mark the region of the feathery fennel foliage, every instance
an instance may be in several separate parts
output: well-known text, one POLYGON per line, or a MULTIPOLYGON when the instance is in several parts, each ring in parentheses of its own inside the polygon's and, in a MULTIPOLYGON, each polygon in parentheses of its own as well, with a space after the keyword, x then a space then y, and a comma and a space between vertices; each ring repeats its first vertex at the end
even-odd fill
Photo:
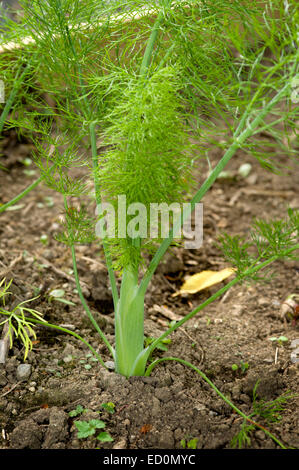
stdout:
POLYGON ((279 422, 282 418, 281 413, 285 412, 286 405, 297 395, 290 392, 287 392, 270 401, 266 401, 262 398, 258 399, 257 390, 259 383, 259 379, 255 385, 253 392, 252 413, 244 419, 240 430, 233 438, 231 442, 232 447, 234 448, 238 447, 240 449, 247 446, 248 448, 251 444, 251 433, 256 430, 257 426, 254 420, 257 417, 263 419, 268 424, 279 422))
MULTIPOLYGON (((30 57, 31 70, 30 81, 30 110, 16 105, 8 125, 16 126, 36 142, 35 159, 45 183, 65 196, 66 230, 59 238, 71 246, 92 240, 87 228, 94 226, 85 210, 69 210, 68 198, 90 194, 99 207, 102 201, 117 205, 119 195, 126 196, 127 203, 143 203, 148 211, 150 203, 182 201, 190 188, 192 164, 195 158, 205 157, 211 145, 220 145, 227 151, 191 201, 192 207, 201 199, 238 148, 249 151, 267 168, 278 171, 274 150, 279 145, 291 157, 295 157, 295 148, 289 137, 295 127, 297 111, 290 99, 291 82, 296 77, 298 56, 295 2, 290 2, 288 13, 282 1, 270 2, 264 7, 260 2, 230 2, 225 0, 198 2, 157 1, 147 2, 118 1, 114 2, 51 0, 47 2, 22 0, 25 15, 21 24, 8 33, 7 38, 21 41, 27 38, 27 45, 13 52, 20 57, 30 57), (80 148, 92 146, 92 165, 80 157, 80 148), (71 170, 77 164, 86 169, 86 177, 74 179, 71 170), (37 99, 37 90, 41 90, 54 99, 55 107, 47 105, 46 99, 37 99), (262 131, 270 135, 266 145, 254 136, 262 131), (91 193, 88 179, 91 175, 96 192, 91 193), (191 145, 189 136, 197 143, 191 145)), ((172 230, 157 250, 153 239, 104 238, 103 243, 116 312, 120 309, 122 292, 136 291, 131 300, 126 299, 125 310, 135 311, 129 305, 138 296, 138 305, 143 303, 144 294, 159 261, 174 239, 172 230), (139 286, 138 280, 141 263, 149 248, 154 255, 139 286), (114 268, 122 272, 124 281, 121 292, 117 293, 114 268)), ((292 247, 289 240, 269 239, 267 243, 276 248, 264 250, 254 262, 248 253, 249 245, 240 246, 228 236, 222 240, 225 251, 243 268, 240 279, 259 263, 278 257, 292 247)), ((138 334, 141 338, 143 317, 141 313, 138 334)), ((139 353, 147 362, 141 342, 139 353)), ((123 332, 125 325, 119 325, 119 330, 123 332)), ((257 236, 251 241, 257 244, 257 236)))
MULTIPOLYGON (((154 202, 170 204, 181 200, 183 196, 183 191, 188 189, 187 181, 190 180, 191 157, 190 152, 190 145, 179 110, 180 104, 175 76, 176 70, 164 68, 150 76, 146 84, 136 82, 139 78, 132 78, 127 89, 108 117, 108 124, 103 137, 103 145, 110 148, 103 156, 99 166, 99 181, 102 189, 101 193, 105 201, 114 204, 117 211, 117 195, 124 195, 128 206, 137 202, 143 204, 147 212, 148 227, 145 227, 147 234, 149 229, 150 204, 154 202)), ((137 268, 141 261, 141 253, 140 246, 133 245, 129 238, 120 238, 116 229, 117 237, 109 240, 112 254, 116 260, 116 269, 123 270, 127 265, 132 265, 137 268)), ((148 249, 150 240, 146 240, 148 249)))
MULTIPOLYGON (((121 239, 104 236, 102 241, 115 306, 115 348, 111 345, 95 321, 82 293, 77 271, 75 247, 76 243, 90 243, 93 224, 88 209, 73 209, 68 198, 89 195, 93 208, 109 201, 116 208, 119 194, 127 197, 127 203, 144 204, 148 212, 150 203, 182 202, 191 189, 195 194, 191 201, 192 210, 204 196, 229 161, 240 148, 259 160, 267 170, 282 171, 275 157, 282 149, 286 157, 285 166, 298 165, 295 135, 298 109, 291 99, 292 84, 298 75, 298 13, 295 0, 262 2, 252 1, 205 0, 201 2, 189 0, 179 2, 169 0, 100 2, 93 0, 78 1, 62 0, 35 1, 23 0, 24 19, 7 35, 7 39, 27 43, 16 48, 13 54, 30 58, 30 108, 15 106, 7 126, 15 126, 35 140, 37 148, 35 159, 43 180, 54 190, 63 193, 66 218, 63 233, 59 238, 70 246, 78 292, 85 310, 113 357, 117 372, 126 376, 145 374, 148 358, 162 340, 237 283, 247 279, 260 280, 259 271, 281 258, 293 257, 298 249, 298 213, 289 210, 289 220, 269 223, 262 221, 255 223, 251 241, 242 243, 226 234, 221 241, 225 255, 239 269, 234 279, 146 347, 143 342, 144 296, 157 266, 174 239, 175 225, 161 242, 148 238, 135 238, 128 235, 121 239), (223 156, 196 193, 192 180, 192 166, 195 159, 209 157, 209 150, 213 145, 223 149, 223 156), (79 164, 85 172, 85 177, 74 178, 71 169, 79 164), (81 149, 91 152, 91 161, 81 157, 81 149), (46 98, 40 96, 39 89, 56 104, 50 106, 46 98), (121 288, 117 288, 116 276, 120 274, 121 288), (149 248, 152 256, 148 263, 147 256, 149 248)), ((117 230, 122 221, 116 220, 117 230)))
POLYGON ((8 282, 3 278, 0 282, 0 300, 3 305, 0 305, 0 314, 8 317, 0 322, 0 326, 7 324, 7 334, 11 348, 13 344, 13 335, 22 342, 24 348, 24 359, 25 361, 33 345, 32 338, 36 339, 35 327, 34 323, 27 318, 27 315, 32 315, 33 320, 37 320, 42 324, 44 320, 39 312, 31 308, 27 304, 36 299, 34 298, 18 303, 12 310, 7 310, 5 307, 5 302, 11 293, 9 290, 12 280, 8 282))

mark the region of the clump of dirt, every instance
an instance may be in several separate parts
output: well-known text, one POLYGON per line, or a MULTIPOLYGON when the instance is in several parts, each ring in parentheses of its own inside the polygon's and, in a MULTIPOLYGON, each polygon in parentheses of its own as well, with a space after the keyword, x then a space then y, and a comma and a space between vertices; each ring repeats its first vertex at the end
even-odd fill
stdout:
MULTIPOLYGON (((24 362, 24 347, 15 340, 5 364, 0 366, 0 449, 73 449, 77 448, 160 449, 182 449, 182 440, 197 439, 197 448, 232 448, 232 438, 240 431, 243 420, 211 388, 196 372, 176 362, 163 362, 154 369, 151 378, 134 377, 127 379, 103 368, 90 354, 86 346, 73 337, 39 325, 36 339, 26 361, 31 367, 29 376, 22 382, 17 375, 18 366, 24 362), (96 433, 87 438, 78 438, 77 420, 102 419, 113 441, 104 443, 99 441, 96 433), (101 405, 112 402, 115 406, 114 414, 101 405), (79 406, 81 411, 75 416, 71 412, 79 406)), ((171 336, 168 352, 155 352, 155 357, 172 356, 186 359, 199 368, 245 414, 253 412, 253 391, 257 384, 258 400, 273 401, 287 392, 298 390, 298 362, 292 353, 291 342, 299 338, 298 323, 287 322, 280 315, 281 305, 288 295, 299 292, 299 270, 297 261, 276 263, 276 277, 264 285, 238 285, 171 336), (279 343, 268 339, 284 335, 289 341, 279 343)), ((222 230, 234 235, 247 236, 253 217, 284 217, 287 207, 298 208, 297 179, 294 172, 286 170, 286 174, 280 176, 266 172, 252 159, 252 171, 248 179, 236 178, 229 181, 218 180, 204 199, 204 243, 200 249, 190 251, 176 246, 168 254, 155 275, 146 297, 145 336, 156 337, 167 328, 169 311, 176 316, 184 316, 219 287, 188 296, 173 296, 179 289, 185 276, 207 269, 219 270, 226 266, 221 254, 214 243, 222 230)), ((49 322, 65 326, 84 337, 107 361, 111 361, 105 346, 85 316, 76 292, 68 248, 56 241, 54 235, 58 230, 62 207, 61 197, 40 184, 14 210, 3 213, 0 218, 0 278, 13 279, 11 299, 7 306, 39 295, 32 305, 49 322), (51 298, 50 293, 54 289, 64 289, 64 299, 73 303, 65 304, 51 298)), ((84 294, 90 308, 109 340, 113 343, 113 304, 100 245, 78 246, 78 266, 84 294)), ((31 153, 30 143, 20 142, 13 136, 1 142, 5 152, 1 162, 8 170, 0 172, 1 203, 5 203, 33 180, 34 175, 25 175, 22 160, 31 153)), ((279 421, 270 424, 258 416, 253 418, 267 428, 287 447, 299 447, 298 428, 298 396, 286 402, 279 421)), ((252 448, 266 449, 278 446, 257 427, 250 435, 252 448)), ((240 150, 228 168, 233 172, 249 158, 240 150)), ((219 153, 212 151, 211 155, 212 165, 219 159, 219 153)), ((208 169, 202 166, 199 181, 203 181, 208 169)))

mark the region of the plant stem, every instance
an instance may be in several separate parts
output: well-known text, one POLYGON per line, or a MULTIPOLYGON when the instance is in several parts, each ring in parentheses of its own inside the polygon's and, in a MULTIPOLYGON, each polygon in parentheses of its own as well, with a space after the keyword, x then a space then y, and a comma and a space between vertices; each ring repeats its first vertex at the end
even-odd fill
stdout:
POLYGON ((167 357, 165 358, 161 358, 156 360, 149 365, 145 373, 145 376, 149 376, 155 366, 164 361, 175 361, 193 369, 195 371, 207 382, 218 395, 237 413, 252 424, 261 429, 275 442, 283 449, 287 448, 269 431, 265 427, 254 421, 244 413, 235 406, 213 383, 202 371, 187 361, 179 358, 171 357, 167 357))
MULTIPOLYGON (((101 198, 99 178, 99 171, 98 156, 96 144, 96 140, 95 123, 90 123, 90 137, 92 152, 93 178, 94 178, 95 194, 96 202, 98 209, 101 205, 101 198)), ((106 264, 108 272, 110 283, 111 286, 115 312, 116 312, 118 303, 118 292, 115 275, 112 264, 112 260, 110 254, 107 242, 103 238, 103 248, 106 260, 106 264)))
MULTIPOLYGON (((0 213, 4 212, 8 208, 16 203, 23 198, 31 191, 41 183, 45 177, 45 175, 42 175, 34 181, 24 190, 12 199, 3 205, 0 206, 0 213)), ((51 173, 53 172, 57 165, 57 163, 55 163, 49 168, 48 172, 51 173)))
MULTIPOLYGON (((72 257, 73 268, 77 291, 83 307, 89 319, 93 325, 103 341, 107 347, 113 358, 114 356, 114 351, 112 347, 106 337, 97 323, 88 306, 83 294, 78 274, 76 256, 74 243, 71 243, 70 245, 72 257)), ((68 211, 68 206, 66 196, 64 196, 64 200, 65 210, 68 211)), ((71 232, 68 226, 68 231, 70 236, 72 236, 71 232)))
POLYGON ((115 344, 116 372, 127 377, 134 375, 143 375, 144 368, 134 370, 134 365, 137 357, 142 353, 144 346, 144 297, 139 295, 138 288, 138 269, 129 265, 124 271, 122 279, 119 303, 115 318, 115 344))
POLYGON ((190 205, 190 210, 185 212, 176 225, 170 230, 168 238, 164 239, 150 263, 146 272, 140 284, 140 291, 144 294, 158 265, 174 239, 174 235, 179 232, 183 224, 190 216, 195 207, 195 204, 199 203, 213 184, 235 153, 254 132, 263 120, 263 119, 273 107, 286 93, 291 86, 288 82, 278 94, 261 110, 259 114, 247 128, 239 135, 234 134, 234 141, 200 188, 192 199, 190 205))
POLYGON ((16 196, 12 199, 6 203, 0 206, 0 213, 4 212, 6 210, 11 206, 17 203, 20 199, 24 198, 27 194, 40 184, 44 177, 42 174, 39 178, 38 178, 23 191, 16 196))
MULTIPOLYGON (((148 71, 149 66, 151 61, 153 49, 159 32, 160 25, 163 19, 164 15, 164 11, 162 10, 161 10, 158 15, 154 25, 152 29, 151 34, 146 47, 142 62, 140 69, 140 75, 141 77, 145 77, 148 71)), ((169 8, 171 5, 172 1, 168 0, 167 5, 169 8)))
POLYGON ((20 87, 21 87, 23 82, 23 78, 26 74, 28 69, 29 69, 29 64, 27 64, 22 74, 19 77, 19 74, 23 66, 23 64, 22 63, 19 67, 15 78, 14 85, 6 102, 1 114, 0 119, 0 135, 1 135, 6 119, 11 109, 18 91, 20 87))
POLYGON ((77 291, 84 309, 89 319, 93 325, 103 341, 107 347, 113 358, 114 358, 114 350, 99 326, 98 325, 89 308, 83 295, 79 278, 78 273, 76 260, 75 249, 74 245, 72 243, 71 247, 72 259, 73 264, 74 278, 75 278, 77 291))

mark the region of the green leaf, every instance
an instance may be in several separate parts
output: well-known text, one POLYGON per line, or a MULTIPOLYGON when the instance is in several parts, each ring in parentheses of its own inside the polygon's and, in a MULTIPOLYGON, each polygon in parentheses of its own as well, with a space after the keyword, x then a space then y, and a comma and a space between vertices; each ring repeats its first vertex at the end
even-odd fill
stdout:
POLYGON ((78 405, 75 410, 70 411, 69 414, 70 417, 75 417, 82 413, 83 413, 84 409, 81 405, 78 405))
POLYGON ((88 421, 76 421, 75 424, 78 430, 78 432, 77 436, 79 439, 82 438, 86 438, 94 434, 96 429, 101 429, 105 427, 105 423, 103 421, 94 419, 87 422, 88 421))
POLYGON ((75 306, 76 304, 66 299, 60 298, 54 298, 54 300, 56 300, 60 302, 68 305, 75 306))
POLYGON ((95 427, 93 428, 100 429, 105 428, 106 424, 101 420, 93 419, 94 420, 90 420, 89 423, 91 425, 95 427))
POLYGON ((77 436, 80 440, 80 438, 86 438, 94 434, 95 432, 95 427, 90 425, 88 422, 84 421, 78 421, 76 422, 75 423, 76 428, 77 426, 78 432, 77 436))
POLYGON ((65 295, 65 291, 62 289, 55 289, 51 291, 49 295, 55 298, 60 298, 64 296, 65 295))
POLYGON ((104 408, 107 411, 112 414, 115 412, 115 404, 111 402, 107 402, 109 403, 104 403, 101 405, 103 409, 104 408))
POLYGON ((110 435, 108 432, 102 432, 96 437, 99 441, 104 442, 112 442, 114 440, 110 435))
POLYGON ((191 449, 196 449, 197 447, 198 438, 196 438, 189 440, 189 441, 187 445, 188 448, 191 449))

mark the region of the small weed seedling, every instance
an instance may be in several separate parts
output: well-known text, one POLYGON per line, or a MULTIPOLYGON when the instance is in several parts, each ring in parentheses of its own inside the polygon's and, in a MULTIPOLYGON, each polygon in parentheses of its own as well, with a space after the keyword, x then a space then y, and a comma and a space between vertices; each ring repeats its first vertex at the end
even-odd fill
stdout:
MULTIPOLYGON (((78 420, 74 423, 77 429, 77 435, 78 439, 82 439, 87 438, 96 434, 97 429, 105 429, 106 423, 99 419, 92 419, 87 421, 78 420)), ((78 405, 75 409, 69 412, 69 416, 72 418, 75 418, 84 414, 90 410, 84 408, 82 405, 78 405)), ((103 431, 96 436, 96 439, 103 443, 106 442, 112 442, 113 439, 108 432, 103 431)), ((110 413, 114 413, 115 404, 111 403, 105 403, 100 406, 110 413)))
MULTIPOLYGON (((242 448, 251 445, 251 440, 250 435, 257 429, 256 422, 252 419, 256 417, 262 419, 269 424, 280 421, 282 418, 281 414, 285 409, 286 404, 293 398, 297 396, 288 392, 278 397, 272 401, 265 401, 262 399, 258 400, 257 391, 259 381, 256 382, 253 392, 253 405, 252 403, 253 412, 248 417, 248 419, 244 419, 240 432, 233 438, 231 443, 232 447, 242 448)), ((264 430, 266 429, 259 425, 259 428, 264 430)))
POLYGON ((90 370, 96 364, 94 363, 98 363, 98 360, 93 354, 89 353, 87 354, 86 355, 86 359, 82 359, 80 360, 80 364, 82 364, 86 370, 90 370))
POLYGON ((9 288, 12 282, 12 278, 8 283, 4 278, 0 282, 0 314, 6 316, 7 318, 0 322, 0 326, 5 324, 8 326, 7 333, 10 343, 11 348, 13 344, 13 337, 20 340, 25 348, 24 355, 24 359, 25 361, 30 350, 32 350, 33 342, 36 338, 34 319, 42 323, 46 323, 38 311, 29 307, 28 304, 37 298, 36 297, 19 303, 11 310, 7 310, 5 307, 7 297, 11 295, 9 288), (29 319, 27 315, 31 316, 29 319))
MULTIPOLYGON (((104 429, 106 425, 102 420, 94 419, 91 420, 87 421, 77 421, 76 420, 75 425, 78 431, 77 435, 78 439, 87 438, 95 434, 98 428, 99 429, 104 429)), ((103 443, 105 442, 109 442, 113 441, 113 439, 108 432, 102 431, 104 432, 99 433, 96 437, 99 441, 103 443)))
MULTIPOLYGON (((227 261, 234 267, 232 280, 149 343, 144 344, 144 311, 145 297, 155 272, 164 255, 174 243, 179 243, 192 213, 199 224, 201 201, 238 151, 246 152, 266 169, 275 172, 283 170, 275 158, 277 148, 289 157, 289 166, 298 156, 291 137, 298 121, 298 108, 295 104, 293 85, 298 73, 298 13, 295 0, 266 2, 219 0, 196 1, 158 0, 117 0, 108 3, 91 0, 55 0, 41 1, 21 0, 25 15, 20 23, 2 31, 2 42, 18 42, 12 53, 30 63, 31 82, 30 107, 15 107, 8 123, 34 142, 36 149, 33 158, 40 172, 37 182, 42 181, 63 196, 64 218, 62 230, 55 238, 69 247, 78 294, 87 315, 113 359, 116 372, 126 377, 149 375, 161 361, 175 361, 192 368, 245 420, 245 415, 226 398, 199 369, 183 359, 164 357, 151 362, 152 354, 171 334, 238 283, 264 281, 269 279, 268 267, 280 259, 294 259, 298 250, 299 211, 289 209, 284 220, 254 220, 249 240, 224 234, 219 238, 219 245, 227 261), (111 344, 94 317, 83 295, 77 267, 76 246, 101 242, 109 278, 115 313, 115 342, 111 344), (196 191, 192 172, 197 158, 208 159, 209 173, 196 191), (211 147, 221 148, 224 154, 213 168, 208 154, 211 147), (38 89, 55 102, 55 109, 33 91, 38 89), (90 208, 82 199, 90 201, 95 217, 90 216, 90 208), (82 176, 76 178, 73 171, 79 168, 82 176), (260 137, 265 134, 271 136, 265 143, 260 137), (74 208, 74 199, 80 203, 74 208)), ((97 422, 79 425, 81 437, 93 434, 104 425, 97 422)), ((102 366, 106 367, 102 358, 82 337, 70 332, 88 346, 102 366)), ((0 212, 14 204, 31 189, 27 190, 2 207, 0 212)), ((198 225, 193 235, 198 249, 200 242, 200 231, 198 225)), ((38 325, 42 320, 35 317, 29 320, 38 325)), ((279 446, 285 446, 267 431, 279 446)), ((54 328, 68 330, 46 323, 54 328)))
POLYGON ((284 346, 282 345, 289 341, 287 337, 282 335, 283 336, 276 337, 272 337, 268 339, 274 343, 276 343, 280 346, 284 346))
POLYGON ((241 370, 242 373, 245 374, 249 367, 249 364, 250 363, 241 361, 240 364, 241 365, 234 364, 233 363, 231 367, 234 372, 241 370))
POLYGON ((180 443, 183 449, 197 449, 197 444, 199 439, 197 438, 193 438, 189 440, 183 439, 180 442, 180 443))
POLYGON ((49 294, 48 298, 49 302, 56 301, 58 301, 67 305, 75 306, 73 305, 76 305, 72 302, 64 298, 65 294, 65 291, 62 289, 53 289, 49 294))
POLYGON ((83 408, 83 406, 82 405, 78 405, 76 408, 76 409, 70 411, 69 414, 70 417, 76 417, 82 414, 83 413, 87 412, 90 410, 83 408))
POLYGON ((111 414, 114 414, 115 410, 115 404, 112 402, 106 402, 108 403, 103 403, 101 406, 104 410, 111 414))

